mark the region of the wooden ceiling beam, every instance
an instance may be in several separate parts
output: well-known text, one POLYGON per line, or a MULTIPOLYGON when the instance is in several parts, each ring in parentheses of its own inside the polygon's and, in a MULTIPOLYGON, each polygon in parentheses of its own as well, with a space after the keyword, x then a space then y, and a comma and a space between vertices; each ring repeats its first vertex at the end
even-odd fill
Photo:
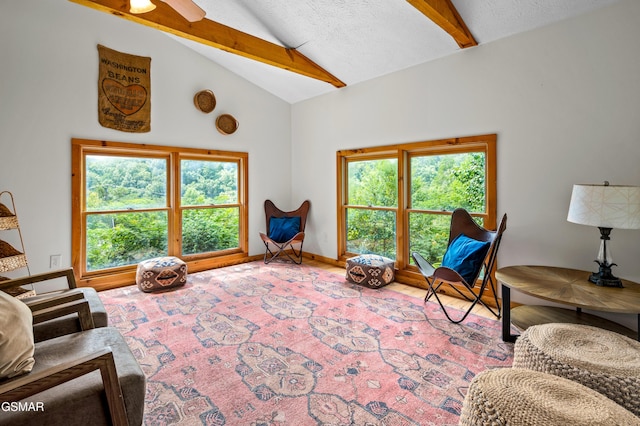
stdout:
POLYGON ((138 15, 129 13, 129 0, 69 0, 72 2, 96 9, 138 23, 154 28, 200 43, 293 72, 315 79, 329 83, 338 88, 346 86, 346 84, 296 50, 286 48, 205 18, 197 22, 188 22, 172 8, 162 1, 155 1, 156 7, 153 11, 138 15))
POLYGON ((463 20, 450 0, 406 0, 413 6, 452 36, 461 49, 478 45, 476 41, 463 20))

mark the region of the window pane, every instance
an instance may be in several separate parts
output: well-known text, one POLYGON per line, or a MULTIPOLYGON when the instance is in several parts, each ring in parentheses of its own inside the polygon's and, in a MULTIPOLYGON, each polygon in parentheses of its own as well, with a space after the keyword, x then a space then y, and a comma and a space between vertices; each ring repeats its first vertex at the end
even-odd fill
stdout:
POLYGON ((144 259, 167 255, 168 239, 167 231, 168 227, 167 212, 141 212, 139 213, 95 214, 87 216, 87 271, 93 271, 108 268, 135 264, 144 259))
POLYGON ((348 162, 348 199, 347 204, 352 205, 386 207, 396 207, 398 202, 398 182, 397 159, 382 159, 380 160, 354 161, 348 162))
POLYGON ((415 209, 450 211, 460 207, 472 212, 485 212, 485 154, 479 152, 469 153, 411 157, 411 206, 415 209))
MULTIPOLYGON (((451 219, 450 215, 443 215, 416 213, 409 213, 409 253, 418 252, 435 267, 440 266, 448 243, 451 219)), ((412 257, 410 264, 414 264, 412 257)))
POLYGON ((349 208, 346 213, 347 233, 347 251, 352 253, 367 254, 371 253, 381 255, 389 258, 395 260, 396 256, 396 213, 393 211, 386 211, 363 209, 355 209, 349 208))
POLYGON ((239 247, 239 208, 228 208, 190 209, 183 210, 182 229, 182 254, 187 255, 203 253, 224 250, 239 247))
POLYGON ((184 206, 207 205, 235 204, 239 201, 238 190, 238 164, 235 162, 224 162, 200 160, 181 160, 181 204, 184 206))
POLYGON ((86 155, 86 211, 135 209, 143 208, 166 207, 167 173, 167 160, 155 158, 137 158, 101 155, 86 155))

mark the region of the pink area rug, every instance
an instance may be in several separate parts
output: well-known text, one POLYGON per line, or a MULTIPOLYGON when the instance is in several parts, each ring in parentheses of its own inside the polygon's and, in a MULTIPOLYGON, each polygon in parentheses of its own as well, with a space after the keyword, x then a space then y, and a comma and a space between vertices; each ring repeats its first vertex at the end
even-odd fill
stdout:
POLYGON ((147 376, 145 425, 249 425, 253 426, 360 425, 428 425, 457 424, 462 403, 471 379, 484 369, 506 367, 512 365, 513 345, 501 341, 500 322, 472 315, 461 325, 450 324, 437 305, 387 289, 369 289, 347 282, 343 276, 303 265, 253 263, 190 274, 186 286, 162 293, 142 293, 134 286, 101 292, 112 325, 122 332, 147 376))

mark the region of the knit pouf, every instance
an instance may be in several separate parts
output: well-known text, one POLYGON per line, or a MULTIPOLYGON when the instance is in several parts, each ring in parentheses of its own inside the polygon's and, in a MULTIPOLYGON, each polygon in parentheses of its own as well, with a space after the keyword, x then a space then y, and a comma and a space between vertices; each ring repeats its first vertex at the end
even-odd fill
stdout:
POLYGON ((550 323, 527 328, 517 340, 514 346, 514 359, 513 366, 549 373, 578 382, 608 397, 636 415, 640 417, 640 342, 614 332, 586 325, 557 323, 550 323))
POLYGON ((187 267, 186 263, 177 257, 167 256, 146 260, 138 264, 136 275, 136 282, 139 289, 144 292, 151 292, 163 290, 185 285, 187 278, 187 267))
POLYGON ((378 288, 386 285, 392 282, 395 276, 394 261, 383 256, 368 254, 357 256, 346 261, 346 279, 354 283, 364 285, 373 288, 378 288))
POLYGON ((471 382, 463 403, 459 424, 463 426, 507 425, 514 426, 548 426, 623 425, 627 426, 640 425, 640 419, 627 410, 599 393, 580 384, 564 378, 532 370, 516 368, 502 368, 482 371, 471 382))

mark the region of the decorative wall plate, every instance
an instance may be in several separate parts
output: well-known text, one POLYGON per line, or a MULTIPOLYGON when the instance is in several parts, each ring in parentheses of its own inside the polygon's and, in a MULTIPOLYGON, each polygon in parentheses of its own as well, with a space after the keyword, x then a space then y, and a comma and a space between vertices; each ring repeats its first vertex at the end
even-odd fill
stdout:
POLYGON ((197 109, 205 113, 209 113, 213 111, 216 105, 216 99, 214 93, 210 90, 202 90, 195 94, 194 99, 194 103, 197 109))
POLYGON ((238 129, 239 125, 238 121, 230 114, 223 114, 218 116, 216 120, 216 127, 219 132, 225 135, 229 135, 233 133, 238 129))

